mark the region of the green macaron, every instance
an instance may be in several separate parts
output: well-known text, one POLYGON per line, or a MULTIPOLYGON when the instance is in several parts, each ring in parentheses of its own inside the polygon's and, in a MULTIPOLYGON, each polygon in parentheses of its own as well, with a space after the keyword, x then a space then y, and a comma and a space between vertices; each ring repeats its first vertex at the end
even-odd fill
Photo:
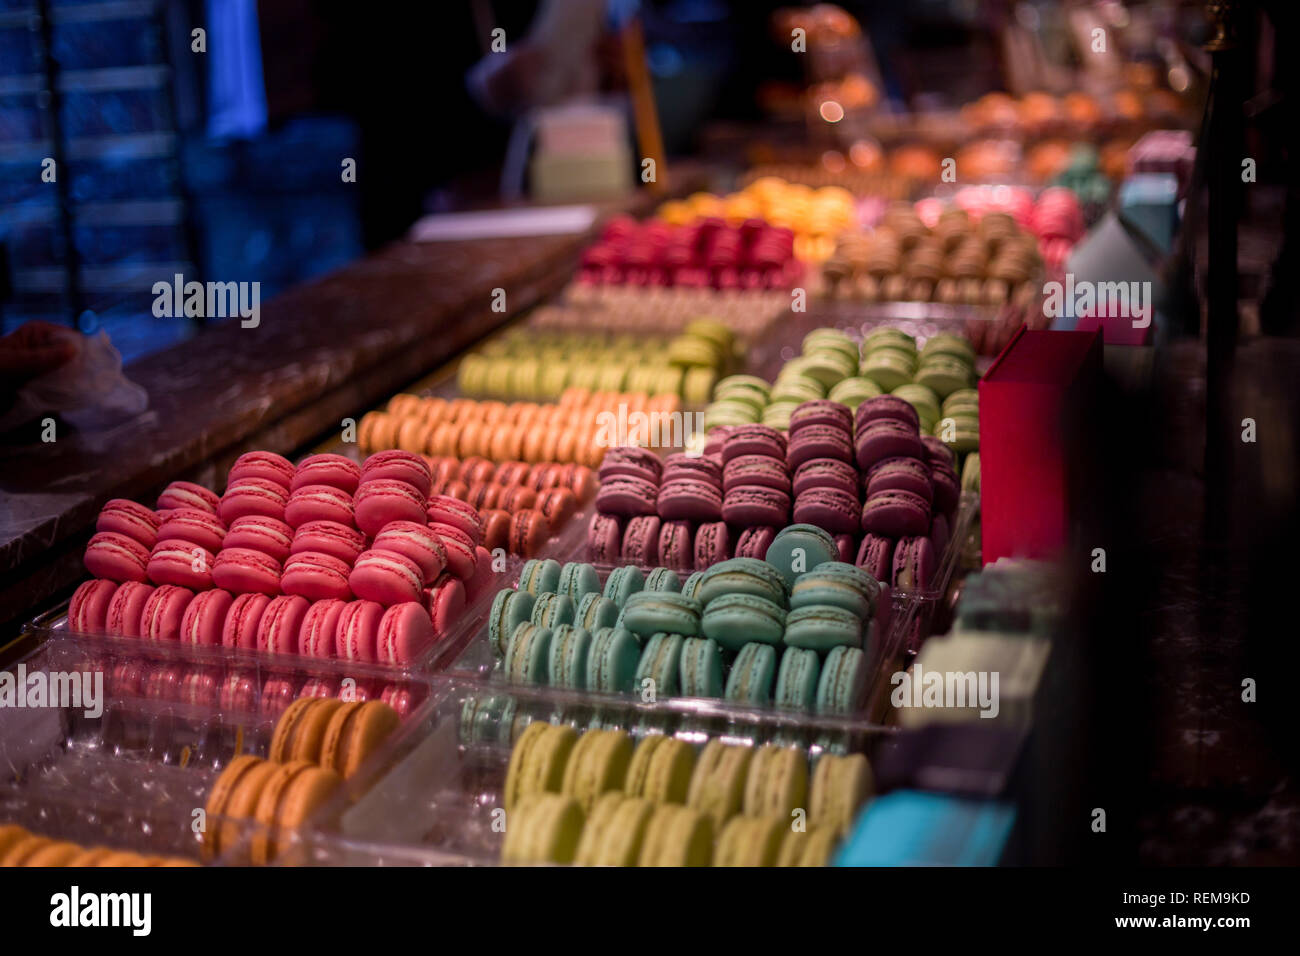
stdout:
POLYGON ((818 565, 799 578, 791 592, 790 605, 791 609, 820 604, 826 604, 838 606, 862 618, 870 617, 874 613, 881 585, 867 572, 853 565, 837 561, 831 561, 818 565))
POLYGON ((489 643, 495 656, 502 659, 505 655, 509 639, 514 630, 519 624, 529 620, 535 603, 535 596, 527 591, 519 591, 512 588, 504 588, 495 595, 489 615, 489 643))
POLYGON ((685 636, 699 635, 701 607, 700 602, 675 592, 654 592, 642 591, 632 595, 627 599, 621 616, 622 626, 634 633, 648 637, 660 631, 685 636))
POLYGON ((788 431, 792 412, 802 403, 791 400, 783 400, 771 403, 764 411, 761 420, 762 424, 780 431, 788 431))
POLYGON ((744 645, 733 664, 726 684, 725 695, 727 700, 750 703, 766 703, 770 701, 772 684, 776 669, 776 649, 768 643, 749 643, 744 645))
POLYGON ((860 707, 867 677, 866 654, 857 647, 838 646, 833 648, 825 658, 819 679, 816 702, 817 711, 823 713, 852 713, 860 707))
POLYGON ((702 622, 702 629, 705 636, 717 641, 719 645, 730 650, 738 650, 751 641, 775 645, 781 643, 785 627, 786 611, 770 600, 750 594, 737 593, 723 595, 714 599, 705 610, 702 622))
POLYGON ((603 596, 611 600, 621 608, 631 595, 641 591, 644 586, 644 577, 639 568, 633 565, 627 565, 613 570, 607 578, 603 592, 603 596))
POLYGON ((698 600, 698 590, 703 577, 703 572, 697 571, 691 573, 683 584, 680 593, 685 597, 698 600))
POLYGON ((578 690, 586 688, 586 665, 592 639, 590 632, 584 628, 565 624, 553 629, 548 658, 549 682, 551 686, 578 690))
POLYGON ((776 568, 790 587, 804 573, 820 564, 838 559, 838 550, 831 535, 822 528, 807 524, 795 524, 782 529, 769 547, 765 557, 766 562, 776 568))
POLYGON ((601 587, 597 571, 590 563, 570 562, 563 565, 557 592, 569 596, 576 606, 588 593, 601 593, 601 587))
POLYGON ((676 572, 669 568, 663 567, 656 567, 645 576, 644 591, 681 592, 681 582, 676 572))
POLYGON ((939 355, 923 359, 915 374, 915 382, 931 389, 942 399, 956 390, 970 388, 972 377, 970 366, 958 360, 939 355))
POLYGON ((787 587, 783 576, 768 562, 754 558, 738 557, 719 562, 703 572, 695 597, 707 608, 716 598, 729 594, 748 594, 768 600, 784 608, 787 604, 787 587))
POLYGON ((862 641, 862 617, 841 607, 827 604, 806 605, 790 612, 787 617, 784 641, 787 645, 822 652, 841 646, 861 647, 862 641))
POLYGON ((721 696, 724 690, 721 647, 714 640, 703 638, 687 638, 684 642, 680 657, 680 676, 679 681, 681 692, 684 696, 716 698, 721 696))
POLYGON ((915 340, 912 336, 898 328, 890 326, 878 326, 872 330, 864 337, 861 345, 860 354, 865 357, 880 348, 893 348, 916 355, 917 350, 915 340))
POLYGON ((643 650, 635 673, 634 692, 643 694, 651 686, 645 682, 653 681, 653 699, 675 696, 679 693, 679 683, 682 651, 685 639, 680 634, 659 632, 651 635, 643 650))
POLYGON ((819 656, 816 651, 795 647, 787 647, 782 655, 777 677, 775 703, 779 707, 810 711, 815 705, 821 666, 819 656))
POLYGON ((631 691, 641 652, 640 644, 631 633, 621 628, 605 627, 594 632, 589 646, 586 671, 586 688, 590 691, 613 693, 625 693, 631 691))
POLYGON ((896 388, 911 381, 916 371, 917 367, 914 355, 892 348, 878 348, 861 361, 861 376, 870 379, 886 391, 892 391, 896 388))
POLYGON ((883 390, 872 380, 861 376, 856 376, 843 380, 831 389, 827 398, 845 405, 854 410, 863 402, 883 394, 883 390))
POLYGON ((541 627, 552 628, 562 624, 573 624, 575 620, 576 607, 573 600, 567 595, 551 592, 538 594, 529 620, 541 627))
POLYGON ((520 575, 518 587, 520 591, 526 591, 535 595, 547 592, 558 592, 562 568, 558 561, 551 559, 530 559, 525 563, 520 575))
POLYGON ((510 682, 543 685, 549 683, 549 654, 552 629, 525 622, 517 627, 510 638, 504 663, 505 674, 510 682))
POLYGON ((620 609, 617 604, 597 592, 586 594, 578 605, 575 617, 576 624, 593 632, 599 628, 613 626, 618 618, 620 609))

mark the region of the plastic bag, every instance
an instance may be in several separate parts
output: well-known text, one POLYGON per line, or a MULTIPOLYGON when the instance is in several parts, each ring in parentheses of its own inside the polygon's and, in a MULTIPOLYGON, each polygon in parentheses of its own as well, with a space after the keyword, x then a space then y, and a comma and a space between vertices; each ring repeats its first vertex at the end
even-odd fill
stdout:
POLYGON ((109 427, 143 412, 149 405, 148 393, 123 375, 121 356, 104 330, 93 336, 86 337, 69 329, 67 334, 77 343, 77 355, 64 365, 25 384, 18 392, 12 407, 0 420, 0 432, 44 415, 58 411, 63 419, 83 430, 94 430, 109 427))

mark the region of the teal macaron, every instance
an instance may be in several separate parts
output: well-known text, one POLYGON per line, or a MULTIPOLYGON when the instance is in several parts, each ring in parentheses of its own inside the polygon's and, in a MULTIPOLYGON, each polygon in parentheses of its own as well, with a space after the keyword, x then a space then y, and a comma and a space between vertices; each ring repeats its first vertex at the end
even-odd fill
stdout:
POLYGON ((580 690, 586 688, 586 668, 592 637, 587 629, 570 625, 561 625, 553 629, 548 658, 548 676, 550 686, 580 690))
POLYGON ((504 588, 495 595, 489 616, 489 642, 495 656, 502 659, 505 655, 509 639, 518 625, 529 620, 535 603, 535 596, 527 591, 518 591, 512 588, 504 588))
POLYGON ((782 529, 769 547, 765 557, 767 562, 780 572, 788 586, 792 587, 800 576, 820 564, 837 560, 839 555, 833 537, 822 528, 808 524, 795 524, 782 529))
POLYGON ((641 653, 640 644, 631 633, 622 628, 606 627, 594 632, 589 646, 586 671, 586 687, 588 691, 611 693, 626 693, 631 691, 641 653))
POLYGON ((643 591, 631 595, 625 604, 621 616, 622 626, 634 633, 648 637, 660 631, 685 636, 697 636, 700 632, 700 622, 701 606, 699 602, 675 592, 653 592, 643 591))
POLYGON ((689 575, 683 584, 679 593, 686 597, 698 600, 698 592, 703 576, 703 572, 697 571, 689 575))
POLYGON ((819 656, 815 651, 794 647, 787 647, 782 655, 777 677, 775 702, 778 707, 810 711, 815 705, 821 666, 819 656))
POLYGON ((645 576, 644 591, 673 592, 680 592, 682 588, 681 580, 674 570, 666 567, 656 567, 645 576))
POLYGON ((680 658, 680 674, 679 681, 681 692, 684 696, 714 698, 722 696, 724 690, 722 652, 716 641, 705 638, 687 638, 684 642, 680 658))
POLYGON ((721 561, 703 572, 695 596, 706 608, 716 599, 727 594, 747 594, 766 599, 783 608, 787 606, 787 588, 785 580, 777 569, 765 561, 754 558, 738 557, 721 561))
POLYGON ((569 596, 576 605, 589 593, 601 593, 602 589, 596 569, 590 563, 570 562, 563 565, 557 592, 569 596))
POLYGON ((568 595, 551 592, 539 594, 536 598, 530 618, 533 623, 543 627, 552 628, 562 624, 574 624, 576 609, 574 602, 568 595))
POLYGON ((511 635, 504 663, 505 673, 509 682, 527 684, 547 684, 549 680, 549 651, 553 633, 551 629, 530 623, 525 623, 518 626, 511 635))
POLYGON ((862 643, 862 617, 841 607, 827 605, 808 605, 790 612, 786 620, 784 639, 786 645, 822 652, 841 646, 860 647, 862 643))
POLYGON ((622 607, 631 595, 643 590, 645 581, 642 573, 639 568, 633 565, 628 565, 614 569, 606 580, 603 595, 622 607))
POLYGON ((742 593, 720 596, 710 603, 703 614, 702 629, 705 636, 714 640, 724 648, 737 651, 752 641, 772 645, 780 644, 785 630, 786 613, 780 606, 764 598, 742 593))
POLYGON ((685 639, 680 634, 660 632, 652 635, 642 651, 635 674, 634 693, 645 695, 652 688, 646 681, 653 681, 651 699, 675 696, 679 693, 679 681, 682 651, 685 639))
POLYGON ((613 626, 617 620, 620 610, 617 604, 606 598, 600 592, 586 594, 577 607, 574 623, 593 632, 599 628, 613 626))
POLYGON ((832 649, 823 663, 818 685, 816 704, 817 711, 823 713, 852 713, 860 707, 867 678, 867 665, 865 653, 857 647, 839 646, 832 649))
POLYGON ((819 565, 800 577, 791 590, 790 603, 791 610, 811 605, 828 604, 838 606, 863 618, 873 615, 879 598, 880 584, 864 570, 844 562, 832 561, 819 565))
POLYGON ((558 561, 551 559, 530 559, 525 564, 521 572, 518 586, 519 590, 524 591, 537 595, 548 592, 558 592, 562 569, 558 561))
POLYGON ((776 669, 776 649, 768 643, 749 643, 744 646, 733 663, 726 684, 725 695, 727 700, 750 703, 765 703, 770 701, 772 684, 776 669))

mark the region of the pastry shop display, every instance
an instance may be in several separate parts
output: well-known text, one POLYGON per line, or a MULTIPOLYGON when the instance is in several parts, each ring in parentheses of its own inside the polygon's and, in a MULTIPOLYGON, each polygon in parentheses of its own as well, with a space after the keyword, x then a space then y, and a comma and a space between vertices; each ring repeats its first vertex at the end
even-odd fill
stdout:
POLYGON ((569 726, 538 722, 529 724, 512 748, 504 789, 507 812, 513 816, 501 845, 501 862, 508 864, 562 864, 624 866, 825 866, 875 789, 866 756, 823 754, 812 759, 801 748, 772 745, 750 747, 713 737, 694 744, 658 734, 635 739, 624 731, 593 729, 578 736, 569 726))
POLYGON ((530 325, 505 334, 462 360, 457 373, 458 386, 464 395, 508 400, 525 399, 557 400, 570 388, 584 388, 594 391, 644 392, 653 395, 676 393, 688 404, 707 403, 716 379, 744 361, 734 330, 720 322, 703 318, 690 321, 680 334, 669 338, 602 335, 598 333, 539 332, 530 325))

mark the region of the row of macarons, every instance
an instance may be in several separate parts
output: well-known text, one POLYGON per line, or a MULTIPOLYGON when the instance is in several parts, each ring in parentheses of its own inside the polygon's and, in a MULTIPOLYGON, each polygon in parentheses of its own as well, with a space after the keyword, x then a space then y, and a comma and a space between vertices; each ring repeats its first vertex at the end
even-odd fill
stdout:
POLYGON ((139 700, 188 706, 213 714, 218 724, 233 715, 251 715, 274 720, 295 701, 306 697, 361 701, 382 700, 405 719, 423 699, 426 689, 423 682, 403 679, 384 680, 364 676, 347 677, 292 670, 258 671, 247 667, 186 664, 165 660, 152 661, 141 655, 121 654, 106 662, 88 660, 87 667, 104 671, 109 702, 128 703, 139 700))
POLYGON ((144 854, 101 846, 86 847, 71 841, 35 834, 16 824, 0 823, 0 868, 19 867, 115 867, 188 867, 198 865, 194 860, 172 855, 144 854))
POLYGON ((72 633, 129 638, 199 647, 206 646, 264 653, 398 665, 410 664, 425 655, 438 639, 449 634, 460 619, 468 598, 460 580, 446 575, 414 600, 383 605, 375 601, 332 598, 310 601, 300 595, 271 596, 256 592, 233 594, 218 587, 196 593, 184 587, 93 579, 79 586, 69 606, 68 627, 72 633))
POLYGON ((509 821, 502 849, 502 862, 614 865, 722 865, 825 864, 836 841, 846 833, 873 789, 870 767, 864 755, 820 755, 810 770, 808 754, 795 747, 733 745, 712 737, 700 748, 671 736, 653 733, 634 743, 631 736, 620 730, 589 730, 580 736, 568 725, 534 722, 521 734, 510 755, 502 797, 509 821), (807 828, 792 825, 802 817, 807 828))

